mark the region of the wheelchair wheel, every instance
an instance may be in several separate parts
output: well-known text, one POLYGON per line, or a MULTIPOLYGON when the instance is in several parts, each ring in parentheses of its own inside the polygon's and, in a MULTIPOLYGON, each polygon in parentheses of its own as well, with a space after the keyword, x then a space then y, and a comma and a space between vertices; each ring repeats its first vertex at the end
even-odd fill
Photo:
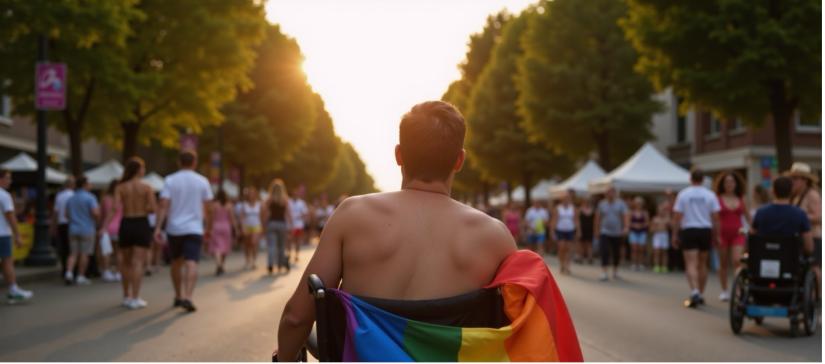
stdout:
POLYGON ((730 325, 732 330, 736 335, 740 333, 742 328, 745 316, 745 307, 748 301, 747 292, 747 269, 740 269, 733 282, 732 289, 731 288, 732 294, 730 301, 729 312, 730 325))
POLYGON ((807 336, 810 336, 814 334, 816 330, 817 320, 816 312, 817 304, 816 281, 815 275, 812 271, 808 271, 805 277, 803 289, 802 309, 803 317, 803 323, 804 331, 807 336))

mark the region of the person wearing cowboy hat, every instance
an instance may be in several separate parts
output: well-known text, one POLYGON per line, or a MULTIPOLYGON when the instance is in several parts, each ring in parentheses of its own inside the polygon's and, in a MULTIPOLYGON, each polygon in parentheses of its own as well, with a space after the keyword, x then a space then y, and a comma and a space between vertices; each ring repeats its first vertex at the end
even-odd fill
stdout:
POLYGON ((821 197, 817 187, 818 177, 811 172, 811 168, 807 163, 795 162, 788 171, 783 174, 793 180, 792 198, 790 203, 801 208, 806 214, 810 222, 814 240, 814 264, 813 268, 817 278, 817 287, 821 286, 821 250, 822 246, 821 235, 821 222, 822 218, 821 207, 821 197))

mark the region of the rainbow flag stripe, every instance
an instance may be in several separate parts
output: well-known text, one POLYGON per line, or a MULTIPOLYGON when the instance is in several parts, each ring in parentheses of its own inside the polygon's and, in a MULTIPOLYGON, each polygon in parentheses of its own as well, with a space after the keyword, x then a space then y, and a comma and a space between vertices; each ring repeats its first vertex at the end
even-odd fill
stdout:
POLYGON ((378 308, 348 293, 335 289, 329 289, 330 293, 337 295, 342 303, 346 314, 347 330, 344 344, 343 361, 386 361, 395 362, 418 361, 436 362, 463 361, 583 361, 576 334, 560 292, 544 262, 537 254, 527 251, 518 251, 509 256, 502 264, 494 280, 488 287, 500 287, 504 301, 505 312, 512 324, 499 328, 465 328, 432 324, 406 319, 378 308))

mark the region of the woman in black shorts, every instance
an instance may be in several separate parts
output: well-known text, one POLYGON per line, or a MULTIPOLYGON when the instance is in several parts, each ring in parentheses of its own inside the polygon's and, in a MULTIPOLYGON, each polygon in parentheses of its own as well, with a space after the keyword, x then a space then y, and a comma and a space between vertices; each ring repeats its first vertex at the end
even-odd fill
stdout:
POLYGON ((123 305, 128 308, 135 309, 146 307, 147 303, 139 295, 142 281, 145 260, 153 239, 148 217, 155 210, 156 204, 155 194, 150 186, 141 180, 145 172, 144 162, 139 157, 133 157, 126 164, 122 180, 115 192, 116 204, 122 208, 123 215, 119 231, 119 243, 122 254, 122 281, 124 297, 123 305))

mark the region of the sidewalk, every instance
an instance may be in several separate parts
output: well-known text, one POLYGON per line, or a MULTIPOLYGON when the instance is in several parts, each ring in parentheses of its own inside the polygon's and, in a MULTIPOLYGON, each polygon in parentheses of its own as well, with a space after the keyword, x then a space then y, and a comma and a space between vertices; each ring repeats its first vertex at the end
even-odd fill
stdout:
MULTIPOLYGON (((58 263, 53 266, 39 267, 26 266, 22 264, 15 264, 15 272, 18 283, 22 285, 28 283, 54 278, 52 279, 58 280, 60 276, 60 267, 58 263)), ((2 276, 1 271, 0 276, 2 276)))

